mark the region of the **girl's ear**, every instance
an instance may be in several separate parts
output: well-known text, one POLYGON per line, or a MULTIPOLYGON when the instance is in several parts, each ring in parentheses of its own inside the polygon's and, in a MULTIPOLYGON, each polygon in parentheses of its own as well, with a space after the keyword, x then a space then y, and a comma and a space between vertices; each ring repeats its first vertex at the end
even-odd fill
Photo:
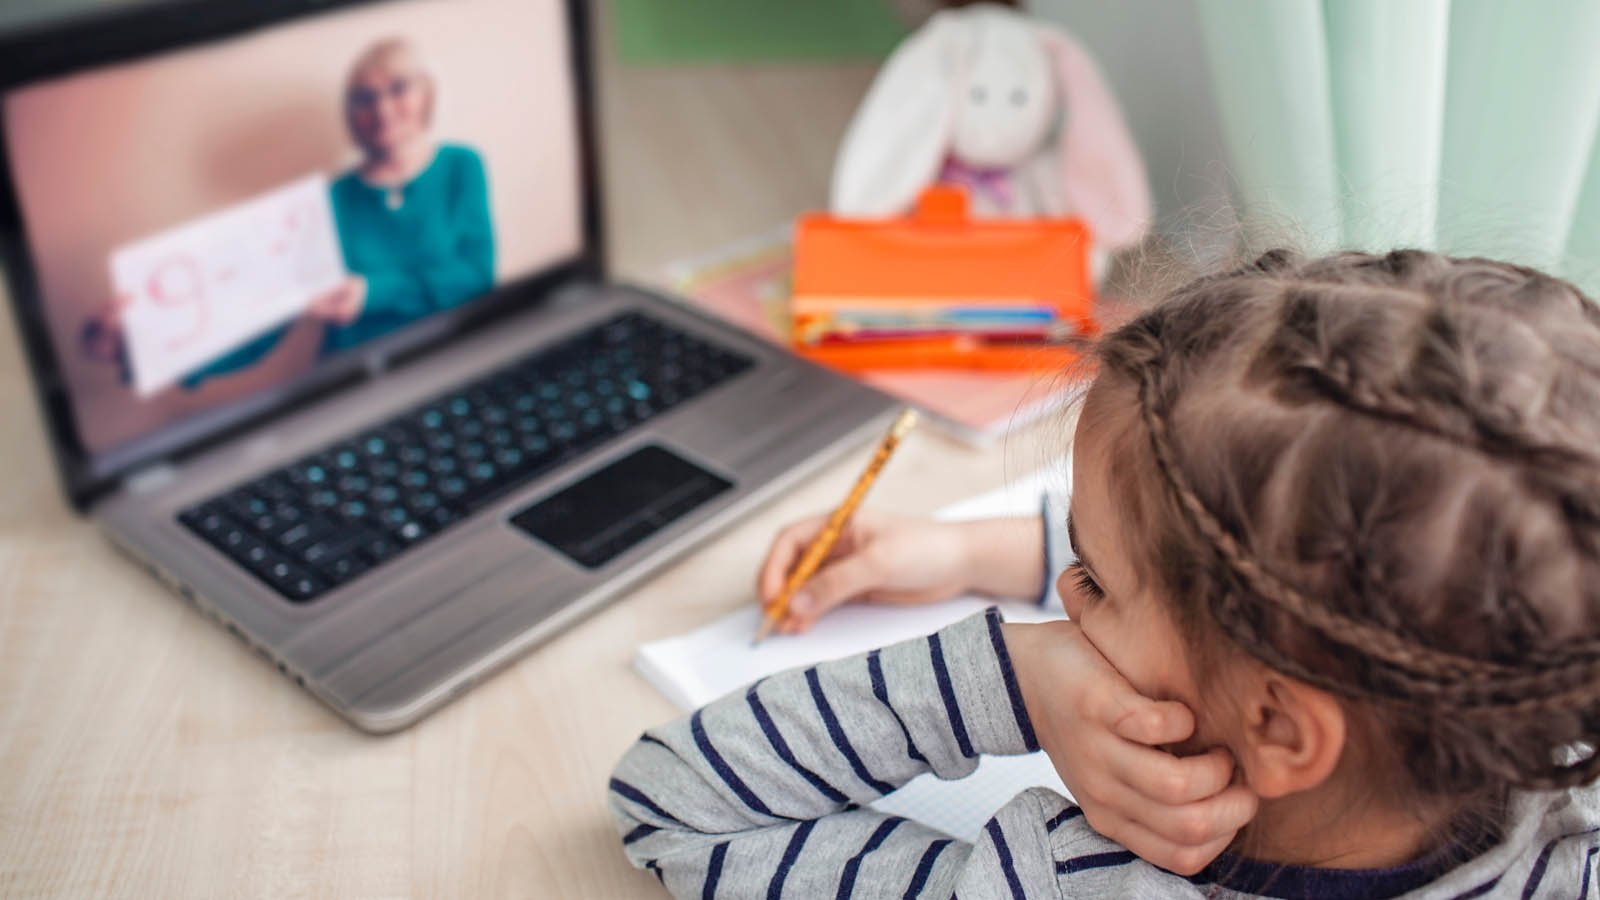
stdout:
POLYGON ((1137 243, 1144 236, 1153 212, 1143 161, 1115 100, 1092 59, 1070 36, 1056 28, 1038 25, 1039 39, 1053 62, 1058 95, 1064 108, 1062 133, 1053 151, 1061 171, 1061 182, 1072 212, 1086 220, 1100 249, 1114 250, 1137 243))
POLYGON ((902 42, 882 67, 846 131, 834 169, 831 193, 832 212, 848 216, 890 216, 906 211, 922 189, 934 181, 946 156, 952 128, 953 100, 964 81, 971 27, 957 11, 937 13, 925 26, 902 42))
POLYGON ((1338 699, 1328 692, 1264 668, 1249 678, 1250 685, 1238 702, 1242 713, 1242 746, 1234 749, 1249 788, 1262 798, 1276 798, 1317 787, 1332 775, 1344 749, 1347 730, 1346 714, 1338 699))

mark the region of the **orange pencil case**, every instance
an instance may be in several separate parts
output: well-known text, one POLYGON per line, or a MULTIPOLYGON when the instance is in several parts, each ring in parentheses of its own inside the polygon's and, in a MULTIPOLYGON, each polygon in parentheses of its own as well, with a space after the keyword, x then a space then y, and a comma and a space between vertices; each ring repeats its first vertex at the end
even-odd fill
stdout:
POLYGON ((938 184, 923 193, 911 215, 890 219, 842 219, 819 213, 804 215, 796 222, 791 307, 793 349, 814 361, 847 371, 917 368, 954 368, 1021 371, 1057 369, 1076 359, 1076 353, 1059 341, 1065 334, 1095 334, 1094 292, 1089 263, 1090 233, 1080 219, 975 220, 969 216, 964 188, 938 184))

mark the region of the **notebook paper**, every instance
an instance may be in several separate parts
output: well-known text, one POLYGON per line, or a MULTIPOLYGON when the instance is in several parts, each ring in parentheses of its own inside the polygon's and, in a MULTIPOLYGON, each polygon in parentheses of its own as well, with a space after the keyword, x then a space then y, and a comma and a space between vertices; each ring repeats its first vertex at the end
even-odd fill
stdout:
MULTIPOLYGON (((1039 622, 1060 617, 1057 611, 1040 608, 1036 603, 962 598, 935 604, 905 607, 850 605, 826 615, 804 636, 775 636, 756 648, 749 646, 761 614, 755 603, 693 632, 643 645, 635 657, 635 669, 680 709, 690 711, 775 672, 851 655, 929 633, 991 606, 999 606, 1009 622, 1039 622)), ((927 773, 871 804, 874 809, 915 820, 966 841, 976 840, 984 824, 1000 806, 1028 787, 1045 786, 1069 796, 1046 756, 1038 753, 1020 757, 983 757, 975 773, 959 781, 942 781, 927 773)), ((1045 476, 1035 475, 993 492, 961 502, 940 513, 940 518, 955 519, 1038 514, 1045 476)))

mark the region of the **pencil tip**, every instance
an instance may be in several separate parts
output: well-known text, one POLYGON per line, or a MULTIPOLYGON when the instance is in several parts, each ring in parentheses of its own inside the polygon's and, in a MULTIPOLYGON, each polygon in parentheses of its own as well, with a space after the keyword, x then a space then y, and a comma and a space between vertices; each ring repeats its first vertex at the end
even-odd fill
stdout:
POLYGON ((752 639, 750 646, 753 648, 762 643, 772 632, 778 622, 771 616, 766 614, 763 618, 755 634, 752 639))

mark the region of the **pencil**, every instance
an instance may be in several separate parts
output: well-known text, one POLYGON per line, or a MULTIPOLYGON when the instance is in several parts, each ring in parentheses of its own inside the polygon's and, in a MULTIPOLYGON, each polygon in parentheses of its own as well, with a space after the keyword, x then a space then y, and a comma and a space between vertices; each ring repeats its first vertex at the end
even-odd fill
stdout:
POLYGON ((915 410, 907 409, 901 412, 879 444, 872 458, 844 500, 828 519, 821 531, 806 549, 788 576, 776 598, 765 608, 762 621, 752 642, 752 646, 759 645, 787 616, 789 603, 794 593, 812 576, 838 540, 845 526, 862 501, 900 441, 917 422, 915 410))

